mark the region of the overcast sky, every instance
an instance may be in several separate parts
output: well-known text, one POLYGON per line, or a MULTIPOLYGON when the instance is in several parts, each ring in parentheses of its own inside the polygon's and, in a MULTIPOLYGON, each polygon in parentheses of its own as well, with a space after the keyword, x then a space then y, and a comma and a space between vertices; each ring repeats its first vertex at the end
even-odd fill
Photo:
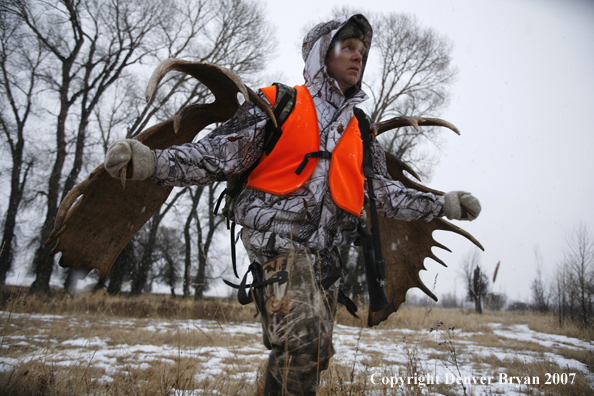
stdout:
MULTIPOLYGON (((482 201, 483 213, 474 223, 456 222, 480 240, 486 251, 480 255, 485 270, 491 275, 497 262, 502 262, 494 288, 496 292, 505 292, 510 299, 529 299, 535 261, 534 249, 539 249, 547 276, 552 276, 556 264, 562 260, 567 236, 579 222, 585 223, 594 236, 593 182, 594 150, 594 1, 501 0, 488 2, 473 0, 343 1, 329 0, 271 1, 267 2, 269 19, 275 26, 280 44, 276 59, 268 69, 272 75, 282 74, 285 84, 299 84, 303 82, 300 48, 304 26, 329 16, 335 6, 363 7, 371 12, 403 12, 415 15, 422 26, 431 27, 450 38, 454 42, 453 61, 459 71, 457 80, 451 87, 452 98, 449 106, 440 116, 456 125, 463 132, 460 137, 444 129, 445 145, 429 186, 445 191, 461 189, 472 192, 482 201)), ((450 247, 453 254, 436 248, 436 252, 451 268, 445 269, 431 260, 426 261, 428 271, 421 274, 430 289, 437 273, 436 295, 455 290, 459 297, 463 294, 462 284, 456 277, 462 259, 473 251, 471 244, 462 238, 436 233, 436 239, 450 247)))

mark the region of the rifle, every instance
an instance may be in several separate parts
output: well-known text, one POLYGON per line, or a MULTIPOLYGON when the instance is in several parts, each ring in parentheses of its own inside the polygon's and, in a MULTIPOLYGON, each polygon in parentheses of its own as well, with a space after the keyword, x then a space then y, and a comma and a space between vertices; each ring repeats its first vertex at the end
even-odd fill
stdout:
POLYGON ((364 112, 358 108, 354 108, 354 113, 358 121, 363 143, 363 172, 366 178, 373 235, 370 235, 367 228, 367 224, 360 223, 358 227, 360 240, 365 260, 365 269, 371 312, 378 312, 388 306, 389 301, 384 287, 386 283, 385 270, 385 265, 382 252, 380 239, 376 205, 376 198, 373 186, 373 179, 375 175, 373 168, 373 163, 371 155, 371 128, 368 120, 364 112))
POLYGON ((389 301, 384 286, 386 281, 384 269, 385 265, 382 259, 380 250, 380 260, 376 260, 377 258, 375 253, 373 235, 369 234, 368 230, 366 225, 360 224, 358 228, 359 236, 359 242, 361 246, 364 257, 365 267, 365 271, 370 307, 370 312, 379 312, 389 305, 389 301))

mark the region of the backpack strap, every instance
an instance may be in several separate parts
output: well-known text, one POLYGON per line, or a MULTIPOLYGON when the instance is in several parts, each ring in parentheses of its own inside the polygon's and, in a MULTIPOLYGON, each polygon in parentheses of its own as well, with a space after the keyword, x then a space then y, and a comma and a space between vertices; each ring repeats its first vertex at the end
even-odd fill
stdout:
POLYGON ((275 101, 272 104, 273 112, 277 122, 277 127, 275 127, 273 123, 269 121, 266 126, 265 134, 264 149, 266 155, 269 155, 282 135, 282 126, 294 109, 296 101, 296 89, 281 83, 274 83, 273 85, 276 89, 275 101))

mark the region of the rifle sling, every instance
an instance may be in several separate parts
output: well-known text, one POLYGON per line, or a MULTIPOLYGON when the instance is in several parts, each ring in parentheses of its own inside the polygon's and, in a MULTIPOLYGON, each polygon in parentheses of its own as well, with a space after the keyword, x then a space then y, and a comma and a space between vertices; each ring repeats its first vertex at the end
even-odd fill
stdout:
POLYGON ((385 264, 383 258, 379 229, 379 223, 376 205, 376 197, 374 192, 373 179, 375 175, 373 168, 373 163, 371 151, 371 129, 370 124, 364 112, 360 109, 355 107, 354 112, 359 124, 359 128, 361 132, 361 136, 363 143, 363 168, 365 177, 367 182, 367 186, 372 227, 372 233, 377 273, 379 283, 382 285, 386 282, 385 273, 385 264))

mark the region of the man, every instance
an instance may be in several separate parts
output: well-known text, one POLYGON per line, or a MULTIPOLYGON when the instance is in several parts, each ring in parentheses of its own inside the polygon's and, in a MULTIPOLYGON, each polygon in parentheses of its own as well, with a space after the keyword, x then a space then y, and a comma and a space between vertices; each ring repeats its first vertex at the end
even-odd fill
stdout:
MULTIPOLYGON (((237 176, 258 162, 234 207, 235 221, 242 226, 241 237, 251 261, 263 266, 264 277, 269 278, 283 270, 289 272, 289 283, 267 285, 262 292, 265 344, 271 350, 266 377, 265 394, 315 394, 319 381, 319 372, 326 369, 333 352, 332 341, 333 321, 343 272, 337 246, 350 244, 357 238, 357 225, 364 221, 363 200, 367 191, 361 169, 362 144, 358 125, 354 118, 354 107, 368 98, 360 87, 372 38, 372 28, 362 15, 319 24, 306 35, 302 48, 305 85, 297 88, 295 107, 282 127, 283 134, 270 153, 263 153, 267 115, 255 105, 244 104, 233 118, 198 142, 153 152, 139 142, 132 140, 116 141, 108 151, 105 166, 112 176, 119 177, 119 169, 128 165, 130 179, 154 178, 159 184, 181 186, 196 184, 205 185, 237 176)), ((383 149, 372 138, 371 149, 375 174, 373 183, 379 215, 409 221, 427 221, 445 214, 451 219, 470 217, 461 206, 478 215, 480 208, 478 200, 468 193, 452 192, 443 197, 408 189, 388 176, 383 149)), ((260 89, 259 94, 268 104, 276 100, 276 87, 260 89)))

